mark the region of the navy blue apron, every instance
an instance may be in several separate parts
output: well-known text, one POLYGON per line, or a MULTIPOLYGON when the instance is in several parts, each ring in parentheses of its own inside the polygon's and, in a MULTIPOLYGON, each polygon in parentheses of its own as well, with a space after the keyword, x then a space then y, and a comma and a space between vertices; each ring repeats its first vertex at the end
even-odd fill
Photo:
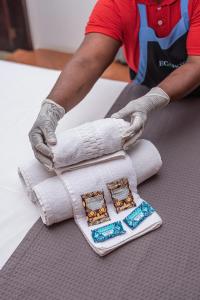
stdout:
POLYGON ((138 4, 140 16, 139 44, 140 49, 139 66, 137 74, 132 70, 130 70, 131 79, 137 84, 141 84, 145 85, 150 88, 151 88, 157 85, 173 71, 180 66, 186 62, 187 57, 186 46, 186 42, 189 25, 188 4, 188 0, 181 0, 181 17, 179 21, 176 25, 172 30, 168 36, 161 38, 157 37, 155 31, 151 28, 148 25, 146 8, 146 4, 138 4))

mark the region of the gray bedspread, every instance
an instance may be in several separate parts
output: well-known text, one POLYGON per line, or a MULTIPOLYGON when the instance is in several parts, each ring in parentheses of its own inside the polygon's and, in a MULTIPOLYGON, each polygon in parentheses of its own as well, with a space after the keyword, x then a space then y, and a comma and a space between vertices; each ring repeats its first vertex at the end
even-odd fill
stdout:
MULTIPOLYGON (((158 147, 164 163, 160 173, 141 185, 139 189, 141 196, 152 204, 163 219, 163 226, 159 229, 127 244, 105 257, 99 257, 92 251, 76 225, 71 219, 67 221, 49 228, 45 227, 40 220, 34 225, 1 272, 0 287, 0 300, 22 299, 27 300, 43 300, 47 299, 58 300, 84 300, 88 299, 103 300, 158 300, 195 300, 200 299, 200 189, 199 185, 200 179, 200 99, 187 99, 172 104, 160 112, 155 112, 149 120, 143 136, 153 142, 158 147)), ((112 110, 116 112, 121 103, 116 102, 112 110)))

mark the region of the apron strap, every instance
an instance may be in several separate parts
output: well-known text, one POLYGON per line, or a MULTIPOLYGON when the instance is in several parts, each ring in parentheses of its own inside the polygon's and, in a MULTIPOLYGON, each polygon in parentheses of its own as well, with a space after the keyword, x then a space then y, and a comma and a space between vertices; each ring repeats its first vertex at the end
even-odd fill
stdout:
POLYGON ((188 5, 188 0, 181 0, 181 17, 184 19, 187 30, 189 27, 189 20, 188 5))
POLYGON ((139 11, 140 17, 140 28, 143 27, 148 27, 147 17, 146 6, 143 4, 138 4, 139 11))

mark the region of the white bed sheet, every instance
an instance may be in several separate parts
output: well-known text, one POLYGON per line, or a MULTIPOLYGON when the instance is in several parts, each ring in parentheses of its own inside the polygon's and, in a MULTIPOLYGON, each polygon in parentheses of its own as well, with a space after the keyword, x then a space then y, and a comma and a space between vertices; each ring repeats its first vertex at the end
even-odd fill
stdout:
MULTIPOLYGON (((22 240, 28 231, 39 217, 39 213, 33 204, 27 198, 17 174, 17 167, 20 160, 30 158, 33 154, 28 139, 28 133, 36 117, 39 110, 41 101, 44 100, 61 72, 57 71, 2 61, 0 61, 0 105, 1 109, 0 126, 0 139, 1 143, 0 152, 1 161, 0 180, 0 268, 4 267, 3 266, 22 240)), ((75 126, 84 122, 104 117, 120 92, 125 87, 126 83, 109 80, 100 79, 96 84, 92 90, 83 101, 68 113, 58 126, 58 131, 75 126)))

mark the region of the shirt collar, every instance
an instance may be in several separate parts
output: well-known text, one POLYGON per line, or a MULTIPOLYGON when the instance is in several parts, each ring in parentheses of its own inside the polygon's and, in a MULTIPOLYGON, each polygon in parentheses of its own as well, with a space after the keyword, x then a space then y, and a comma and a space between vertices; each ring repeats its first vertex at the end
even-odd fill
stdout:
POLYGON ((154 0, 137 0, 138 3, 143 3, 147 5, 158 5, 162 6, 165 5, 169 5, 173 3, 179 1, 177 0, 163 0, 159 3, 154 0))

